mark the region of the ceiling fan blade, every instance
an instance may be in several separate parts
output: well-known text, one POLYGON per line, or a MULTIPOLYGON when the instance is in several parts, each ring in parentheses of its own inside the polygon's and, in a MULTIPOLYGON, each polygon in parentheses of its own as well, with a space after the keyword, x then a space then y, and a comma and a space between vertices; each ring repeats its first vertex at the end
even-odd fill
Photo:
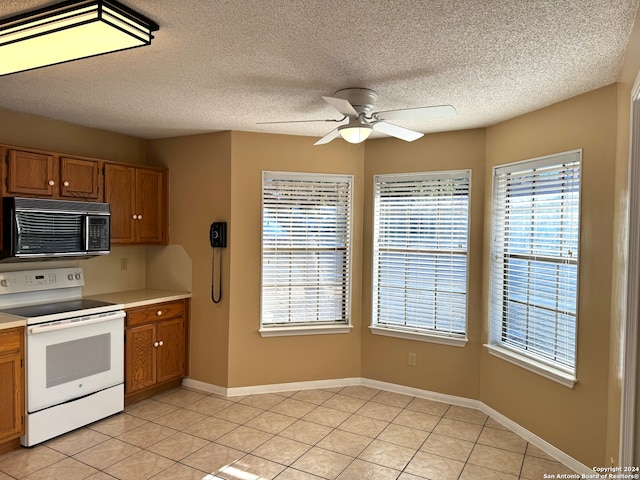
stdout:
POLYGON ((379 132, 386 134, 390 136, 404 140, 410 142, 416 140, 425 134, 418 132, 402 127, 382 121, 379 121, 373 124, 373 130, 379 132))
POLYGON ((302 120, 280 121, 274 121, 260 122, 256 122, 256 124, 278 124, 295 123, 299 123, 322 122, 339 122, 345 119, 343 118, 341 119, 322 119, 306 120, 302 120))
POLYGON ((405 120, 422 120, 434 118, 441 118, 456 115, 457 113, 454 107, 450 105, 441 105, 439 106, 431 106, 412 108, 392 110, 376 112, 373 115, 382 120, 396 120, 400 119, 405 120))
POLYGON ((321 138, 321 139, 314 143, 314 145, 318 145, 325 144, 330 142, 335 138, 339 136, 339 132, 338 128, 336 128, 321 138))
POLYGON ((328 103, 341 113, 346 116, 357 116, 358 112, 354 108, 349 101, 340 98, 323 96, 322 98, 328 103))

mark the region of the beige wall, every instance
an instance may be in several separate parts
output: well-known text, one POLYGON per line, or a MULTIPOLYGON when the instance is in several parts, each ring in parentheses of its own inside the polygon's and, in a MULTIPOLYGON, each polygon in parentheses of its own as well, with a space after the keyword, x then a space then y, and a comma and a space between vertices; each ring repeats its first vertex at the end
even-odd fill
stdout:
POLYGON ((116 133, 91 128, 37 116, 0 109, 0 143, 30 148, 47 150, 69 154, 127 163, 143 164, 146 160, 146 140, 116 133))
MULTIPOLYGON (((616 146, 617 88, 613 85, 502 123, 487 129, 486 151, 485 230, 484 242, 485 286, 488 286, 492 166, 575 149, 583 149, 581 191, 581 236, 580 240, 577 369, 578 382, 572 390, 488 354, 485 349, 481 349, 480 400, 587 465, 595 466, 608 464, 605 454, 607 422, 607 398, 611 304, 612 250, 616 146)), ((485 288, 483 311, 486 318, 487 305, 485 288)))
POLYGON ((485 133, 483 129, 471 130, 427 135, 416 141, 408 143, 395 139, 379 139, 367 142, 365 155, 364 200, 363 291, 362 299, 363 319, 362 326, 363 350, 362 377, 453 395, 477 399, 479 394, 479 353, 482 343, 481 333, 482 249, 483 222, 485 133), (468 343, 464 348, 402 339, 372 334, 369 329, 371 316, 373 177, 378 174, 453 170, 470 169, 472 174, 469 245, 468 322, 468 343), (408 366, 407 358, 409 352, 417 354, 416 367, 408 366))
MULTIPOLYGON (((49 150, 62 153, 136 164, 144 164, 146 160, 146 141, 133 137, 72 124, 51 119, 0 109, 0 143, 27 148, 49 150)), ((86 295, 90 295, 129 289, 144 288, 146 283, 146 247, 113 247, 111 255, 78 261, 34 262, 0 264, 0 271, 43 268, 55 268, 80 265, 84 268, 86 285, 82 292, 86 295), (120 268, 120 258, 128 258, 128 270, 123 272, 120 268)))
POLYGON ((612 291, 610 337, 610 349, 606 459, 613 459, 617 465, 620 447, 621 405, 623 372, 624 336, 626 317, 626 291, 628 248, 628 201, 629 187, 628 183, 630 140, 630 110, 632 89, 640 70, 640 17, 637 17, 630 37, 623 65, 619 77, 617 93, 617 144, 615 174, 615 191, 613 248, 612 291))
MULTIPOLYGON (((0 109, 0 143, 133 163, 149 163, 169 167, 170 225, 171 247, 115 247, 111 256, 82 262, 87 274, 87 294, 162 285, 161 277, 168 272, 173 277, 167 288, 192 289, 191 378, 202 382, 230 387, 355 377, 363 377, 481 400, 587 465, 608 465, 610 457, 618 458, 621 332, 624 314, 624 297, 629 95, 640 64, 640 35, 636 26, 619 85, 607 87, 486 129, 428 135, 410 144, 393 139, 376 139, 356 146, 340 141, 314 148, 312 138, 230 132, 149 141, 0 109), (584 148, 583 221, 580 273, 578 384, 571 390, 491 356, 482 345, 486 338, 486 260, 492 166, 576 148, 584 148), (469 344, 460 348, 372 335, 368 329, 371 312, 371 204, 373 175, 380 173, 454 169, 471 168, 473 172, 469 284, 469 344), (352 332, 348 334, 263 338, 258 335, 260 299, 260 175, 262 170, 304 171, 354 174, 355 182, 352 332), (223 302, 217 306, 211 302, 211 251, 207 237, 211 221, 229 221, 229 246, 223 253, 223 302), (407 352, 417 353, 417 367, 407 366, 407 352), (129 273, 120 271, 120 258, 128 258, 129 273)), ((33 268, 34 264, 4 265, 0 269, 33 268)))
MULTIPOLYGON (((183 277, 185 268, 191 269, 191 315, 190 346, 191 364, 190 377, 199 381, 220 386, 227 386, 229 361, 230 258, 233 246, 222 251, 223 295, 221 303, 215 305, 211 299, 212 263, 212 251, 209 241, 209 228, 212 221, 231 221, 231 132, 224 132, 150 141, 148 146, 150 163, 169 168, 169 238, 174 247, 181 246, 179 257, 184 256, 177 276, 183 277)), ((148 257, 149 272, 168 272, 166 249, 159 248, 148 257)), ((149 281, 155 284, 157 278, 149 281)), ((220 284, 216 277, 216 285, 220 284)))
MULTIPOLYGON (((313 147, 310 138, 235 132, 149 141, 149 161, 170 168, 170 233, 173 247, 181 247, 193 263, 192 362, 191 378, 216 385, 234 387, 356 377, 364 377, 454 395, 479 399, 587 465, 605 465, 608 431, 609 332, 610 328, 615 182, 617 87, 610 86, 486 129, 432 134, 410 144, 391 139, 374 139, 359 147, 336 141, 322 147, 313 147), (492 166, 577 148, 584 150, 580 281, 578 383, 572 390, 491 356, 482 345, 486 338, 486 258, 492 166), (464 348, 372 335, 370 331, 372 181, 374 174, 471 168, 473 174, 469 265, 469 343, 464 348), (353 173, 355 181, 352 333, 346 334, 262 338, 258 333, 260 308, 261 171, 266 170, 353 173), (224 293, 221 305, 213 305, 210 299, 210 250, 207 239, 209 223, 215 220, 229 221, 229 246, 224 252, 224 293), (407 352, 417 353, 417 367, 407 366, 407 352)), ((161 262, 148 256, 149 273, 161 262)))
POLYGON ((360 308, 362 255, 362 179, 363 145, 354 146, 338 140, 322 146, 313 146, 314 138, 232 132, 232 147, 230 249, 232 267, 230 288, 229 387, 356 377, 360 377, 360 339, 361 313, 360 308), (261 235, 261 175, 263 170, 349 174, 354 176, 352 292, 352 318, 353 330, 348 334, 314 335, 268 338, 262 338, 258 332, 260 321, 261 235))

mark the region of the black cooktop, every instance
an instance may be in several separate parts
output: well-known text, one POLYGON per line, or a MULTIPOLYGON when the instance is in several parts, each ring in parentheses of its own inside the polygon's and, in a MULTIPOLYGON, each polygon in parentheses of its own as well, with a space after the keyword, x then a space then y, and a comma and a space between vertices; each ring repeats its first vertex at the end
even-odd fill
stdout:
POLYGON ((1 310, 0 313, 26 318, 33 318, 62 313, 70 313, 89 309, 114 305, 113 303, 99 301, 86 299, 77 299, 67 301, 36 304, 1 310))

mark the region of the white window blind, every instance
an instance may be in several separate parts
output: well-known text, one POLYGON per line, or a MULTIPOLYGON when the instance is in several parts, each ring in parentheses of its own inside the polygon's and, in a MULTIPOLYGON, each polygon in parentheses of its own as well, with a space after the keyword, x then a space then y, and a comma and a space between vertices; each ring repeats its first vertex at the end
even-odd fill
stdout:
POLYGON ((375 177, 373 296, 373 327, 416 333, 460 337, 466 337, 467 285, 467 263, 470 189, 470 170, 411 174, 380 175, 375 177))
POLYGON ((352 177, 347 175, 328 175, 300 173, 263 172, 262 246, 262 282, 261 319, 262 327, 300 326, 333 323, 349 324, 350 260, 352 193, 352 177))
POLYGON ((577 299, 581 152, 574 151, 494 169, 493 187, 490 318, 490 344, 506 348, 520 356, 575 377, 576 345, 576 319, 577 299))

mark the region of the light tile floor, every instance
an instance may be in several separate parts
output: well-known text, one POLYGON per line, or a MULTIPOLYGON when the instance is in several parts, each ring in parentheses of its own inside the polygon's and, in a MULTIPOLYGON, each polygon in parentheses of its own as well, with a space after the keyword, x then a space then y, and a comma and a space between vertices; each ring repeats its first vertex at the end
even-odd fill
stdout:
POLYGON ((260 479, 299 480, 337 479, 342 480, 485 480, 539 480, 546 473, 574 473, 480 411, 361 386, 301 391, 227 398, 198 392, 181 387, 128 407, 124 412, 31 448, 17 450, 0 456, 0 479, 55 479, 74 480, 131 479, 256 480, 260 479))

